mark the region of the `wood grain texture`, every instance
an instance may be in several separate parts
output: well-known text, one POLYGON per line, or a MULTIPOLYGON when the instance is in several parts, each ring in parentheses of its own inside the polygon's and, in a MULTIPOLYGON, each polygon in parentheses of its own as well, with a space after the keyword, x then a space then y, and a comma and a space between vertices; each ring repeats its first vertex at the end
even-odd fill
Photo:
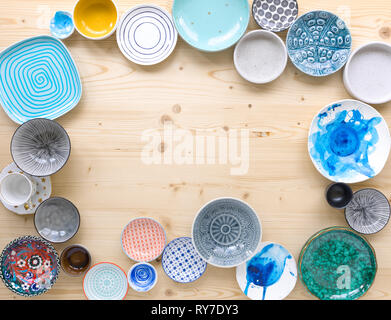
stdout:
MULTIPOLYGON (((257 210, 263 225, 263 240, 284 244, 298 258, 301 247, 312 234, 323 228, 346 223, 342 213, 329 207, 324 198, 324 191, 329 182, 315 170, 307 153, 307 134, 313 116, 326 104, 349 96, 343 85, 341 71, 326 78, 318 79, 301 74, 289 61, 286 71, 279 79, 268 85, 253 85, 241 79, 233 67, 233 48, 214 54, 201 53, 179 39, 175 52, 165 62, 153 67, 140 67, 126 60, 118 48, 114 36, 102 41, 89 41, 76 33, 65 42, 79 67, 83 83, 83 96, 79 105, 72 111, 58 120, 70 134, 72 145, 71 157, 65 168, 53 177, 53 195, 66 197, 76 204, 81 213, 81 226, 77 235, 67 244, 54 246, 60 251, 71 243, 81 243, 90 249, 94 262, 111 261, 118 264, 127 271, 132 263, 121 250, 120 239, 121 230, 130 219, 140 216, 150 216, 160 221, 166 229, 169 240, 181 236, 189 236, 193 219, 198 209, 206 202, 216 197, 230 196, 244 199, 257 210), (144 165, 140 158, 142 147, 141 135, 144 129, 162 129, 162 120, 171 118, 175 126, 186 129, 250 129, 250 168, 248 174, 241 176, 230 176, 229 165, 144 165)), ((391 42, 391 7, 388 0, 300 0, 300 14, 315 9, 324 9, 341 15, 350 23, 354 48, 372 40, 391 42)), ((0 2, 0 50, 27 37, 49 33, 47 26, 50 18, 56 10, 72 10, 74 0, 17 0, 0 2)), ((210 265, 200 281, 187 285, 176 284, 163 273, 160 263, 156 262, 160 280, 153 290, 146 294, 138 294, 130 290, 126 299, 246 299, 236 283, 235 269, 218 269, 210 265)), ((368 237, 377 254, 379 269, 374 285, 362 299, 391 299, 391 230, 389 225, 381 233, 368 237)), ((16 237, 29 234, 36 235, 31 216, 19 216, 0 207, 0 249, 16 237)), ((69 277, 62 273, 55 286, 47 294, 35 299, 83 299, 82 278, 69 277)), ((12 161, 8 146, 12 135, 17 126, 0 110, 0 168, 12 161)), ((370 181, 352 186, 355 190, 365 187, 375 187, 391 197, 391 166, 389 162, 380 175, 370 181)), ((313 299, 299 281, 288 299, 313 299)), ((116 0, 121 13, 135 5, 145 2, 141 0, 116 0)), ((387 121, 391 124, 391 104, 376 106, 387 121)), ((0 284, 0 299, 21 299, 0 284)), ((154 0, 155 4, 162 6, 171 11, 172 0, 154 0)), ((248 30, 258 28, 252 19, 248 30)), ((280 34, 285 41, 286 31, 280 34)))

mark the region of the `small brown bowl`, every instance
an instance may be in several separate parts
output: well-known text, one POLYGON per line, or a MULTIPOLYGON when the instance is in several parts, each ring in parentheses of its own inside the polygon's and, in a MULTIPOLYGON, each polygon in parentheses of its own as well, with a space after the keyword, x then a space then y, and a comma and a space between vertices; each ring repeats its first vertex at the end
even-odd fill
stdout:
POLYGON ((87 249, 80 245, 71 245, 64 249, 61 254, 60 261, 61 266, 64 272, 72 276, 79 276, 85 273, 89 268, 91 264, 91 256, 87 249))

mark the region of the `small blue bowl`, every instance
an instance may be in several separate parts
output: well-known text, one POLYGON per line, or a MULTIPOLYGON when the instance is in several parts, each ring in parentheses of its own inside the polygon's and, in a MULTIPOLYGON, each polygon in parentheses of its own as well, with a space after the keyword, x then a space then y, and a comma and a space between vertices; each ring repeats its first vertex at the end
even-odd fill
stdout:
POLYGON ((50 24, 50 28, 51 34, 55 37, 59 39, 65 39, 72 35, 75 29, 73 21, 72 14, 68 12, 64 11, 58 11, 54 14, 56 15, 51 19, 50 24))
POLYGON ((158 277, 156 269, 152 265, 148 263, 138 263, 133 265, 129 271, 127 276, 129 284, 131 288, 138 292, 146 292, 150 290, 154 287, 157 282, 158 277))
POLYGON ((246 30, 249 22, 250 14, 250 8, 247 0, 174 0, 172 11, 173 19, 177 30, 181 37, 190 45, 202 51, 213 52, 224 50, 232 46, 242 37, 246 30))
POLYGON ((332 13, 325 11, 311 11, 301 16, 291 27, 287 35, 287 44, 288 54, 293 64, 301 71, 309 75, 318 77, 325 76, 335 73, 343 67, 347 61, 351 53, 352 41, 351 34, 344 21, 332 13))
POLYGON ((229 198, 219 198, 208 203, 200 209, 193 223, 192 232, 192 238, 194 246, 199 255, 207 262, 217 267, 228 268, 237 266, 249 260, 256 253, 261 240, 262 230, 260 221, 255 211, 247 204, 239 199, 229 198))

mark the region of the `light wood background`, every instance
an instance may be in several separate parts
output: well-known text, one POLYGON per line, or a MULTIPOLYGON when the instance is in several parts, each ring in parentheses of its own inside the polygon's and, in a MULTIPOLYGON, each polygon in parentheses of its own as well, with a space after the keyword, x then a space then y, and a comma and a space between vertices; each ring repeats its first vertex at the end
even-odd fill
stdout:
MULTIPOLYGON (((141 67, 130 62, 120 53, 114 36, 102 41, 92 41, 83 38, 76 33, 65 42, 75 59, 80 71, 83 83, 83 98, 76 108, 58 120, 70 134, 72 145, 71 159, 61 171, 52 177, 53 195, 66 197, 76 204, 81 213, 81 226, 79 232, 69 243, 54 246, 60 251, 70 243, 81 243, 90 249, 94 262, 113 261, 127 271, 132 263, 121 250, 120 237, 122 229, 130 219, 140 216, 153 217, 162 223, 170 240, 180 236, 189 236, 193 219, 197 211, 204 203, 217 197, 228 196, 242 198, 255 208, 263 224, 263 240, 277 242, 286 246, 297 259, 302 246, 312 234, 323 228, 346 224, 343 213, 329 207, 324 198, 324 191, 329 182, 320 175, 313 166, 307 152, 307 134, 312 117, 326 104, 349 96, 343 85, 341 72, 325 78, 318 79, 301 74, 289 61, 285 72, 280 78, 268 85, 253 85, 241 79, 233 67, 233 49, 211 54, 199 52, 180 39, 174 52, 165 62, 153 67, 141 67), (230 176, 230 165, 144 165, 141 160, 141 151, 145 144, 140 138, 144 129, 162 129, 165 120, 170 119, 176 127, 187 129, 250 129, 250 168, 248 174, 241 176, 230 176)), ((324 9, 338 14, 350 23, 354 48, 373 40, 391 42, 391 7, 388 0, 299 0, 300 14, 316 9, 324 9)), ((49 20, 56 10, 73 10, 74 0, 15 0, 0 2, 0 49, 31 36, 49 34, 48 27, 49 20)), ((219 269, 209 265, 204 276, 193 284, 183 285, 175 283, 166 276, 157 260, 159 283, 147 294, 137 294, 130 289, 126 299, 247 299, 236 283, 235 269, 219 269)), ((367 237, 376 250, 379 268, 374 285, 362 299, 391 299, 391 226, 387 226, 381 233, 367 237)), ((0 248, 21 235, 37 235, 31 216, 19 216, 0 207, 0 248)), ((58 281, 48 293, 35 299, 83 299, 82 278, 74 278, 61 273, 58 281)), ((0 110, 0 167, 4 167, 11 162, 9 147, 11 137, 17 126, 0 110)), ((375 187, 391 197, 391 166, 389 162, 376 178, 353 186, 354 190, 366 187, 375 187)), ((288 299, 313 299, 299 281, 288 299)), ((116 0, 121 14, 132 6, 145 2, 141 0, 116 0)), ((391 104, 376 106, 387 121, 391 124, 391 104)), ((0 283, 0 299, 20 299, 7 289, 0 283)), ((153 2, 171 11, 172 0, 154 0, 153 2)), ((251 17, 249 30, 258 28, 251 17)), ((285 41, 286 31, 281 36, 285 41)))

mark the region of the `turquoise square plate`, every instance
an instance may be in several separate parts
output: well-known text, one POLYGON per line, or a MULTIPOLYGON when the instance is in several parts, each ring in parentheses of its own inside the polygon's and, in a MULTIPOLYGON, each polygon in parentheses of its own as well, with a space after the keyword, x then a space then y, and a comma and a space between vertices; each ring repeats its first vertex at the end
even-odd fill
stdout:
POLYGON ((0 103, 7 114, 15 122, 20 124, 35 118, 45 118, 53 120, 65 114, 75 107, 81 99, 82 85, 79 73, 74 61, 65 45, 59 40, 53 37, 45 35, 26 39, 11 46, 0 53, 0 103))
POLYGON ((242 37, 246 30, 249 22, 250 14, 250 8, 247 0, 175 0, 172 9, 172 13, 176 29, 182 38, 190 45, 202 51, 212 52, 221 51, 232 46, 242 37))

